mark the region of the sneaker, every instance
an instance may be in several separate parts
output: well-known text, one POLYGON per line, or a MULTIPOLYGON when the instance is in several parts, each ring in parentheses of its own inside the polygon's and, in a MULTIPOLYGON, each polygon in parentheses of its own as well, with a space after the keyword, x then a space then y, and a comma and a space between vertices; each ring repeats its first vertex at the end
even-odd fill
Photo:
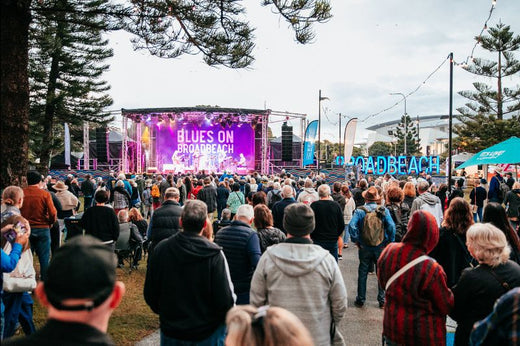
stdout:
POLYGON ((343 256, 342 255, 338 255, 338 259, 341 260, 343 259, 343 256))
POLYGON ((343 248, 347 248, 350 246, 348 244, 344 244, 343 248))
POLYGON ((380 309, 384 309, 385 303, 386 302, 379 302, 379 307, 380 309))
POLYGON ((360 308, 364 306, 364 303, 360 301, 356 300, 355 299, 354 305, 359 308, 360 308))
POLYGON ((368 272, 369 275, 375 275, 375 273, 373 270, 372 272, 368 272))

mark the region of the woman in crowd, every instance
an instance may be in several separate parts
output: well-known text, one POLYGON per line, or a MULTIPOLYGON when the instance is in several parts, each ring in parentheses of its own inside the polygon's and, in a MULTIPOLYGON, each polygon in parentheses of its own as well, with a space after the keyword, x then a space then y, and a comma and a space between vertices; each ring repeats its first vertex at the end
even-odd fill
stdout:
POLYGON ((184 179, 184 184, 186 188, 186 200, 189 199, 194 199, 192 198, 192 194, 193 186, 191 180, 189 176, 186 176, 184 179))
POLYGON ((484 210, 483 222, 492 224, 503 232, 506 237, 507 242, 511 249, 510 258, 513 261, 520 264, 520 242, 518 234, 514 230, 508 220, 505 210, 501 204, 495 202, 491 202, 487 204, 484 210))
POLYGON ((520 209, 520 182, 515 182, 512 187, 511 191, 508 191, 504 199, 503 205, 505 205, 507 212, 507 216, 514 230, 516 230, 520 223, 520 217, 519 213, 520 209))
POLYGON ((132 188, 131 201, 131 206, 132 208, 137 206, 138 207, 140 206, 141 200, 137 183, 132 179, 130 179, 129 182, 132 188))
POLYGON ((137 208, 131 208, 128 213, 128 217, 129 221, 135 225, 138 228, 139 232, 143 238, 145 238, 147 233, 148 225, 147 221, 143 218, 140 212, 137 208))
POLYGON ((441 183, 439 187, 435 194, 439 198, 441 202, 442 209, 444 212, 447 208, 448 195, 447 193, 448 189, 448 185, 444 183, 441 183))
POLYGON ((345 224, 345 228, 343 233, 338 241, 338 258, 341 254, 342 259, 342 254, 343 248, 348 248, 348 243, 349 237, 348 226, 352 217, 354 210, 356 209, 355 202, 349 188, 348 184, 343 184, 341 188, 341 193, 344 197, 345 201, 345 206, 343 210, 343 215, 345 224))
POLYGON ((410 209, 406 203, 402 203, 404 197, 404 193, 398 186, 393 186, 387 189, 386 196, 387 202, 386 207, 389 211, 396 226, 395 241, 400 242, 404 236, 407 230, 407 222, 409 218, 410 209))
POLYGON ((458 282, 453 288, 455 299, 455 305, 450 315, 457 323, 457 327, 455 335, 455 345, 468 345, 469 337, 474 323, 484 318, 492 312, 495 301, 510 289, 520 286, 520 265, 508 259, 510 251, 504 233, 490 223, 472 225, 466 235, 468 249, 473 257, 477 259, 479 263, 478 267, 465 269, 458 282))
POLYGON ((233 219, 240 205, 244 204, 246 203, 244 194, 240 191, 240 184, 235 182, 232 186, 232 191, 229 196, 227 202, 227 206, 231 211, 231 218, 233 219))
POLYGON ((131 196, 125 188, 124 182, 122 180, 118 180, 112 193, 110 197, 110 200, 113 204, 114 211, 117 215, 118 212, 123 209, 128 209, 131 205, 131 196))
POLYGON ((53 188, 56 192, 56 196, 60 202, 62 207, 57 216, 60 223, 60 230, 63 230, 64 226, 64 220, 66 217, 70 217, 74 215, 76 209, 80 203, 78 199, 72 192, 68 191, 68 187, 63 181, 59 181, 53 185, 53 188))
POLYGON ((272 346, 276 345, 291 346, 310 346, 314 345, 311 335, 307 329, 296 315, 283 308, 264 306, 259 308, 249 305, 242 305, 235 307, 228 311, 226 318, 227 334, 225 342, 226 346, 239 346, 243 345, 256 346, 272 346))
POLYGON ((119 236, 119 225, 115 210, 105 204, 108 202, 109 196, 108 191, 100 190, 96 192, 94 200, 95 201, 95 205, 85 211, 81 219, 80 223, 86 234, 89 234, 99 239, 113 249, 119 236))
POLYGON ((411 182, 406 182, 406 183, 403 188, 404 197, 403 202, 407 204, 410 209, 411 209, 414 199, 415 201, 416 195, 416 190, 415 185, 411 182))
POLYGON ((218 184, 217 193, 217 215, 218 219, 220 219, 222 214, 222 210, 226 208, 226 203, 229 196, 230 191, 229 190, 226 186, 226 182, 221 182, 218 184))
MULTIPOLYGON (((138 229, 136 225, 129 221, 129 213, 125 208, 119 212, 117 216, 119 224, 119 228, 120 232, 130 231, 130 245, 132 250, 135 251, 131 267, 133 269, 137 269, 140 261, 142 257, 142 248, 144 240, 138 229)), ((123 263, 122 259, 118 255, 119 259, 119 266, 122 267, 123 263)))
POLYGON ((468 203, 461 196, 453 199, 445 213, 440 232, 440 238, 438 244, 430 255, 438 261, 442 266, 447 275, 448 283, 448 287, 453 287, 457 282, 464 268, 475 265, 476 263, 469 252, 466 246, 466 232, 473 223, 473 217, 468 203))
POLYGON ((412 215, 408 226, 408 230, 401 242, 391 243, 384 249, 377 263, 379 284, 386 289, 386 298, 384 310, 383 335, 387 345, 444 345, 446 341, 446 317, 453 306, 454 298, 446 282, 446 275, 442 267, 430 257, 426 256, 435 246, 439 238, 439 231, 435 217, 429 212, 419 210, 412 215), (399 276, 394 275, 410 262, 422 256, 424 260, 411 267, 399 276))
POLYGON ((179 199, 179 203, 182 207, 183 206, 186 200, 187 193, 186 191, 186 187, 184 183, 184 179, 182 177, 178 177, 176 187, 178 188, 180 196, 179 199))
POLYGON ((478 221, 482 222, 483 216, 483 211, 484 203, 487 198, 487 191, 485 187, 488 182, 484 179, 480 179, 480 185, 473 188, 470 194, 470 202, 472 206, 477 208, 473 213, 474 218, 474 222, 478 221))
POLYGON ((260 242, 260 249, 263 254, 269 246, 283 242, 286 238, 285 234, 279 229, 273 226, 273 219, 272 214, 268 207, 264 204, 259 204, 254 207, 254 224, 257 231, 260 242))
POLYGON ((253 208, 254 207, 257 206, 255 205, 262 204, 267 205, 267 196, 265 192, 263 191, 260 191, 253 193, 251 200, 253 208))

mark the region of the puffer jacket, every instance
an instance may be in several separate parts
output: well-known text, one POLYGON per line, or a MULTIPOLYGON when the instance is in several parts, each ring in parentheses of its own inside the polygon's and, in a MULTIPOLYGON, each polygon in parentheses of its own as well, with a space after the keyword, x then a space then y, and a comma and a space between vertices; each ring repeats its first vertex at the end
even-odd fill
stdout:
POLYGON ((260 249, 263 254, 269 246, 282 242, 286 239, 286 235, 279 229, 274 227, 265 228, 257 229, 257 231, 260 243, 260 249))

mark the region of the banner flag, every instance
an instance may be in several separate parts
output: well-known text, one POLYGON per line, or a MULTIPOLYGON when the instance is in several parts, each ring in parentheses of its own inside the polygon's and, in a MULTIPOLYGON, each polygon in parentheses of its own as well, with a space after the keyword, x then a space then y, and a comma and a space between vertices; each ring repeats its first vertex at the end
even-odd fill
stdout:
POLYGON ((351 155, 352 155, 354 143, 357 124, 358 119, 356 118, 351 118, 345 127, 344 138, 345 143, 344 146, 344 165, 347 165, 350 161, 351 155))
POLYGON ((70 150, 70 133, 68 123, 64 123, 64 148, 65 146, 64 157, 65 165, 69 166, 71 165, 70 150))
POLYGON ((314 163, 314 159, 315 145, 316 138, 318 126, 318 120, 313 120, 307 127, 304 138, 304 149, 302 165, 305 166, 314 163))

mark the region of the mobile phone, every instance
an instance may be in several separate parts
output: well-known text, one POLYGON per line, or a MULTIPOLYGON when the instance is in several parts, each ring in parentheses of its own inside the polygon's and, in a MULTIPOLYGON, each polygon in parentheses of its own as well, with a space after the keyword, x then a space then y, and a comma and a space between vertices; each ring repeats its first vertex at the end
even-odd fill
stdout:
POLYGON ((13 229, 12 229, 4 233, 4 238, 11 243, 13 243, 15 240, 17 236, 17 232, 13 229))
POLYGON ((24 234, 26 231, 25 225, 19 221, 14 225, 14 229, 16 233, 24 234))

